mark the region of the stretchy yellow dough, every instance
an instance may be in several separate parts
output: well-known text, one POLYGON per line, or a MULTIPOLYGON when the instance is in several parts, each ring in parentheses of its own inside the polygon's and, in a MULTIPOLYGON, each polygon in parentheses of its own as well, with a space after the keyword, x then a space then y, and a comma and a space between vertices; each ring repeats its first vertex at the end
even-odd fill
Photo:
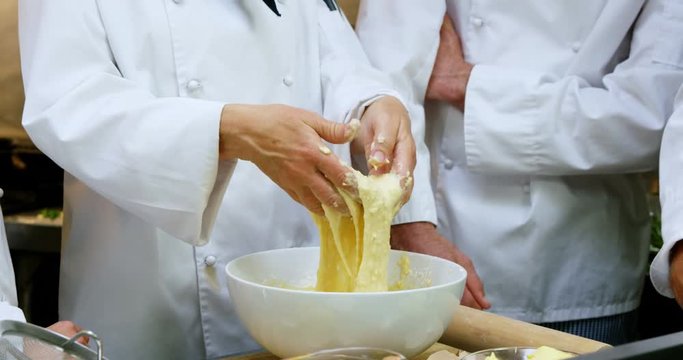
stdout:
POLYGON ((334 209, 324 206, 325 216, 312 215, 320 233, 320 259, 317 277, 316 290, 328 292, 376 292, 388 290, 388 267, 390 244, 389 240, 391 221, 400 207, 402 192, 399 175, 387 174, 376 176, 365 176, 355 170, 354 175, 358 185, 360 203, 354 200, 343 190, 339 190, 350 212, 350 216, 342 215, 334 209))

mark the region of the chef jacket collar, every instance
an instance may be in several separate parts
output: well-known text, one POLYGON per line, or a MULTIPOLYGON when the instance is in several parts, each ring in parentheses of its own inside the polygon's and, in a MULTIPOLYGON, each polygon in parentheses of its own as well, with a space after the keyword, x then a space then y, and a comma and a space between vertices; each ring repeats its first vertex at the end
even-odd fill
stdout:
MULTIPOLYGON (((263 1, 279 18, 281 15, 278 10, 276 5, 275 0, 263 0, 263 1)), ((323 0, 327 6, 330 11, 336 11, 338 8, 336 4, 335 0, 323 0)))

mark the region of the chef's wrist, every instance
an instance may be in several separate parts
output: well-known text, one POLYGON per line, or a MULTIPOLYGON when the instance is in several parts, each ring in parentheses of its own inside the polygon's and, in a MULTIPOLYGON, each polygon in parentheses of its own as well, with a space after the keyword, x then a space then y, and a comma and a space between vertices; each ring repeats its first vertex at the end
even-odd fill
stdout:
POLYGON ((219 128, 219 144, 218 148, 219 152, 219 158, 223 160, 243 158, 244 154, 242 154, 244 149, 239 145, 237 139, 243 131, 242 127, 246 124, 245 119, 248 112, 248 106, 236 104, 223 105, 219 128))
POLYGON ((414 222, 391 225, 391 236, 390 240, 392 249, 405 250, 412 248, 410 243, 411 239, 416 239, 421 234, 428 232, 436 231, 436 226, 430 222, 422 221, 418 222, 414 222))
POLYGON ((683 239, 678 241, 671 247, 669 259, 671 264, 675 263, 673 262, 683 263, 683 239))

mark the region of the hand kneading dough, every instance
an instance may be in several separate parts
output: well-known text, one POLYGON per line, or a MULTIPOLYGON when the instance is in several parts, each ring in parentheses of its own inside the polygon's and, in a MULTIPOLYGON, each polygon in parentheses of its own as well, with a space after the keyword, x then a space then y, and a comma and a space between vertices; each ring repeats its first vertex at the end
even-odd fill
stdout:
POLYGON ((387 274, 390 245, 390 231, 391 221, 401 205, 402 190, 399 175, 387 174, 376 176, 365 176, 355 170, 354 175, 357 181, 361 203, 356 202, 343 190, 339 190, 352 216, 343 215, 331 208, 323 206, 325 216, 312 215, 320 233, 320 261, 318 270, 316 290, 328 292, 375 292, 388 290, 388 281, 387 274))

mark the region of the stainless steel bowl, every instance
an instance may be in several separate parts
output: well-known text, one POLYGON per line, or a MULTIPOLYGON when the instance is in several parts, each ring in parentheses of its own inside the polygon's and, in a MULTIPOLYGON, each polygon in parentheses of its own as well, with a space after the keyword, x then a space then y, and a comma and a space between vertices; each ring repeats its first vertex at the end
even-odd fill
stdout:
MULTIPOLYGON (((498 348, 490 349, 483 350, 469 354, 460 360, 484 360, 493 353, 498 360, 527 360, 527 356, 533 353, 538 348, 530 347, 506 347, 502 348, 498 348)), ((573 355, 579 355, 574 353, 568 352, 573 355)))

